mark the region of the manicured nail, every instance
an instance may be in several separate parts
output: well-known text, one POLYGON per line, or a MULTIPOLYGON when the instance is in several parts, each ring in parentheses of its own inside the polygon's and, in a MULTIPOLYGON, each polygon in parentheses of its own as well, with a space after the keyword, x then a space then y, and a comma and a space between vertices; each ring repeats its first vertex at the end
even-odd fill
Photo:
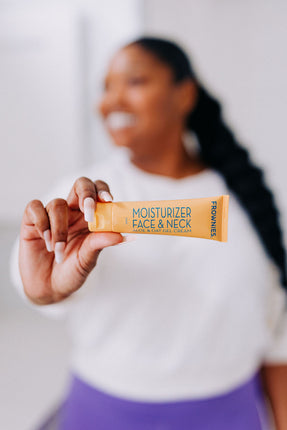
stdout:
POLYGON ((93 222, 94 219, 95 203, 93 199, 94 198, 88 197, 84 199, 84 215, 85 221, 89 222, 93 222))
POLYGON ((51 240, 51 231, 48 229, 43 233, 44 239, 46 246, 48 252, 52 252, 53 250, 51 240))
POLYGON ((57 242, 55 245, 55 260, 57 264, 62 263, 62 262, 64 258, 65 242, 57 242))
POLYGON ((99 193, 98 194, 100 199, 105 202, 112 202, 113 199, 110 193, 106 191, 99 191, 99 193))
POLYGON ((121 245, 123 244, 132 242, 136 240, 136 236, 134 235, 131 235, 127 236, 123 236, 123 241, 116 245, 121 245))

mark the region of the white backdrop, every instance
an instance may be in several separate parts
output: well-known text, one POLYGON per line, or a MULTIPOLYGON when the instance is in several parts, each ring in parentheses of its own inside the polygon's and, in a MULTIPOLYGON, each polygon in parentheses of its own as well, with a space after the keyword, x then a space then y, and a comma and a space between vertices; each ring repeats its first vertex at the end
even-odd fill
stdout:
POLYGON ((0 166, 1 194, 1 203, 0 215, 2 219, 18 219, 25 205, 29 201, 28 192, 32 198, 42 194, 46 185, 52 182, 60 172, 66 173, 68 169, 75 168, 81 155, 79 145, 83 138, 80 115, 82 104, 80 82, 80 33, 79 20, 75 10, 59 5, 51 7, 50 5, 38 7, 27 6, 23 9, 10 8, 0 12, 0 131, 1 151, 0 166))
POLYGON ((236 133, 239 140, 250 149, 255 160, 265 167, 267 179, 277 193, 277 199, 283 213, 283 221, 287 229, 287 199, 286 184, 287 180, 286 165, 287 154, 286 133, 287 87, 287 51, 286 47, 287 35, 287 0, 255 0, 241 1, 219 0, 145 0, 145 27, 148 33, 173 38, 185 47, 191 58, 199 75, 208 88, 222 101, 225 118, 236 133))
POLYGON ((0 171, 1 190, 0 195, 0 222, 18 222, 28 201, 34 198, 41 198, 59 178, 78 169, 89 162, 92 156, 103 157, 108 149, 107 139, 99 120, 94 116, 93 105, 99 97, 101 77, 111 54, 118 46, 141 32, 140 2, 136 0, 106 0, 102 2, 83 0, 34 1, 22 0, 11 1, 0 0, 0 140, 1 144, 0 171))
POLYGON ((57 180, 68 172, 74 171, 90 161, 91 157, 103 157, 108 148, 107 137, 92 112, 92 107, 99 95, 100 87, 99 81, 111 52, 127 40, 139 34, 142 20, 140 0, 15 0, 0 0, 0 202, 0 277, 0 430, 30 430, 36 428, 63 398, 67 381, 69 344, 62 322, 50 321, 30 308, 20 300, 9 278, 9 257, 13 243, 19 231, 19 224, 26 203, 33 198, 43 196, 57 180))

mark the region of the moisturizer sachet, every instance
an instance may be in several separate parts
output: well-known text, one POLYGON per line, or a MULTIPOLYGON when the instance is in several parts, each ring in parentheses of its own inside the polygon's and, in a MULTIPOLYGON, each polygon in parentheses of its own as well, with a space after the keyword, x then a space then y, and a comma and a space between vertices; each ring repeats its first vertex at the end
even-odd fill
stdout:
POLYGON ((202 238, 225 242, 227 241, 228 219, 228 211, 229 195, 222 195, 222 196, 194 199, 175 200, 126 202, 98 203, 94 214, 94 221, 89 223, 89 230, 95 232, 112 232, 142 234, 150 234, 171 235, 202 238))

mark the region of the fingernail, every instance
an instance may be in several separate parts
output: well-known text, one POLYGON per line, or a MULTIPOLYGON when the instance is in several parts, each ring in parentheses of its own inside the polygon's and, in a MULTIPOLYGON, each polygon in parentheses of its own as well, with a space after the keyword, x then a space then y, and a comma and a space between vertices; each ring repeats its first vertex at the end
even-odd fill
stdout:
POLYGON ((62 262, 64 258, 65 242, 57 242, 55 245, 55 260, 57 264, 62 263, 62 262))
POLYGON ((99 193, 98 194, 100 199, 106 202, 112 202, 113 199, 110 193, 106 191, 99 191, 99 193))
POLYGON ((52 252, 53 248, 52 249, 51 236, 51 231, 48 229, 43 233, 44 239, 46 246, 48 252, 52 252))
POLYGON ((94 219, 95 203, 93 199, 94 198, 88 197, 84 199, 84 217, 85 221, 89 222, 93 222, 94 219))
POLYGON ((116 245, 121 245, 123 244, 132 242, 136 240, 136 236, 134 235, 131 235, 127 236, 123 236, 123 241, 116 245))

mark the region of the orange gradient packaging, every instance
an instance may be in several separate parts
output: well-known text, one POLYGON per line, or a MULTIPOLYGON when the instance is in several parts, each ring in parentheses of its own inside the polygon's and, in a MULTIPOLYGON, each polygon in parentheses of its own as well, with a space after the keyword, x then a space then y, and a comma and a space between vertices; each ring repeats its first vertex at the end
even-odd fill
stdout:
POLYGON ((194 199, 153 201, 149 201, 102 203, 98 203, 94 215, 94 221, 89 223, 89 230, 95 232, 112 232, 142 234, 150 234, 171 235, 202 238, 226 242, 227 240, 228 218, 228 211, 229 195, 222 195, 222 196, 194 199))

